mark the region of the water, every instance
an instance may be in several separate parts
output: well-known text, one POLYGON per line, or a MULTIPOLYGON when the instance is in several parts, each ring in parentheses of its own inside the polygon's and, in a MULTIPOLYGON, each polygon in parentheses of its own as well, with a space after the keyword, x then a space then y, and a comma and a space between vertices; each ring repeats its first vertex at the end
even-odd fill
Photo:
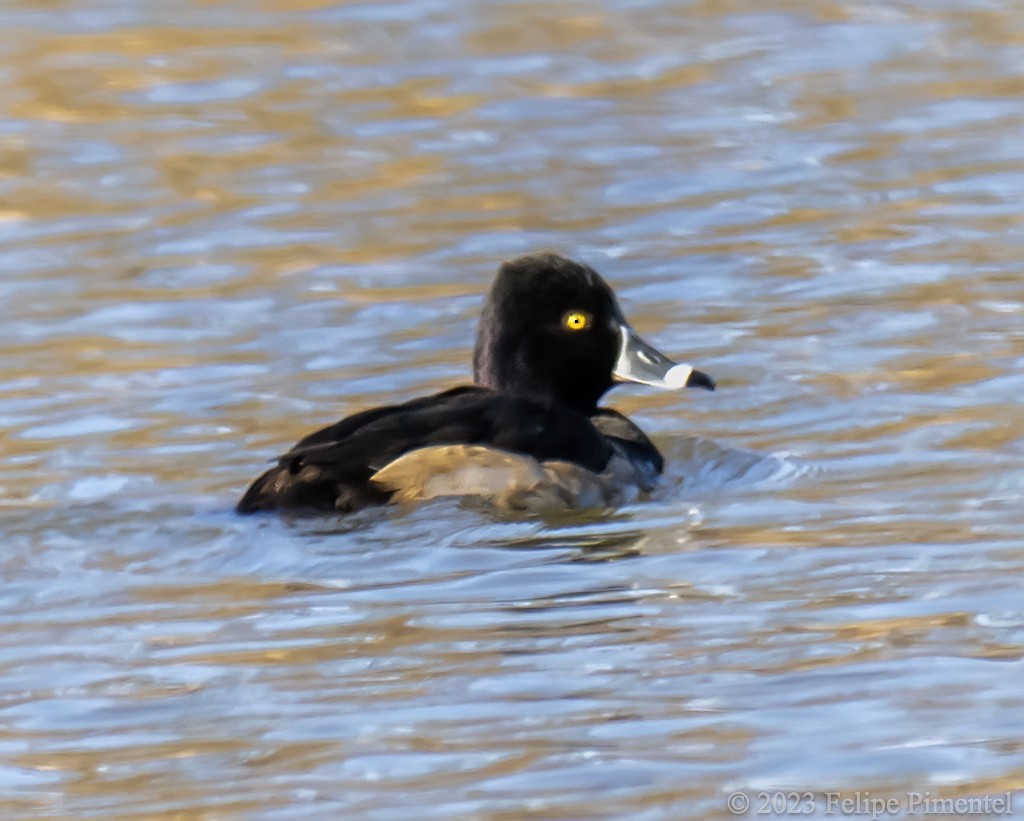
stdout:
POLYGON ((8 0, 0 10, 0 460, 0 813, 6 819, 730 818, 725 797, 783 790, 812 791, 811 817, 827 817, 826 792, 892 798, 906 815, 908 791, 942 797, 1011 795, 1024 818, 1022 456, 1024 191, 1024 18, 1009 0, 956 2, 470 2, 203 2, 8 0), (663 350, 688 358, 720 380, 717 394, 620 389, 609 400, 651 432, 670 460, 665 482, 652 498, 609 513, 517 521, 448 502, 339 519, 237 518, 230 509, 247 482, 299 436, 346 413, 465 381, 479 300, 501 258, 547 247, 587 260, 615 284, 632 322, 663 350))

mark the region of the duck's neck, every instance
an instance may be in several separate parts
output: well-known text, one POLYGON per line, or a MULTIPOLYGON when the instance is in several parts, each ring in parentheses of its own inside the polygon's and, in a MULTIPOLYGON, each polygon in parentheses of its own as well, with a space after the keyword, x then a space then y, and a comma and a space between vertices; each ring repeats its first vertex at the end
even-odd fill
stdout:
POLYGON ((591 374, 565 373, 546 357, 540 354, 533 356, 520 340, 503 339, 486 331, 481 331, 473 356, 474 380, 477 384, 512 395, 528 398, 547 404, 558 404, 572 409, 588 417, 596 411, 598 402, 606 389, 594 388, 591 374))

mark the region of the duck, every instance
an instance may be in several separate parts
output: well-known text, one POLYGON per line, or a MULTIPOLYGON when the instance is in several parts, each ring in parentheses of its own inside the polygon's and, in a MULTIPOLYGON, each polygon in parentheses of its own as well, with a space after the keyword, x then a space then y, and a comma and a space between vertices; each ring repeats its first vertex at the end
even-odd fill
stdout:
POLYGON ((506 511, 541 511, 615 506, 652 490, 664 468, 663 456, 639 426, 622 413, 599 404, 615 383, 632 382, 665 390, 688 388, 716 389, 714 378, 692 366, 675 362, 648 343, 629 324, 611 287, 592 267, 554 252, 522 255, 501 263, 481 311, 472 359, 473 382, 401 403, 364 409, 304 437, 250 484, 235 508, 242 515, 265 511, 349 514, 372 506, 411 503, 443 497, 469 497, 506 511))

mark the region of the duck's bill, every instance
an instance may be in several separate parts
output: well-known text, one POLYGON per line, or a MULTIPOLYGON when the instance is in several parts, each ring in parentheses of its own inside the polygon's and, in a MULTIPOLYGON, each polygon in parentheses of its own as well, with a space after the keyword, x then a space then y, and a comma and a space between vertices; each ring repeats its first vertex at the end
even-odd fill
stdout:
POLYGON ((623 324, 620 330, 621 340, 618 358, 613 373, 614 377, 620 380, 639 383, 672 390, 688 387, 698 387, 713 391, 716 383, 711 377, 687 364, 678 364, 669 359, 642 339, 633 329, 623 324))

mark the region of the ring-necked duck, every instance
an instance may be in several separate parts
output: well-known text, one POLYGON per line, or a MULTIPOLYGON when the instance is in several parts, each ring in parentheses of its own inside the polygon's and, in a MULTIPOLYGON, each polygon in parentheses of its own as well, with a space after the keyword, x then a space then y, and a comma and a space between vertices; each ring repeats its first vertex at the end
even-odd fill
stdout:
POLYGON ((474 383, 401 404, 364 410, 303 438, 250 486, 236 508, 243 513, 277 509, 348 512, 372 505, 445 496, 479 496, 499 506, 521 509, 600 506, 618 503, 641 490, 649 490, 662 470, 663 458, 644 433, 626 416, 597 404, 616 379, 671 389, 694 386, 714 390, 714 380, 688 365, 676 364, 641 339, 627 323, 610 287, 592 268, 551 253, 522 256, 502 264, 482 311, 473 358, 474 383))

